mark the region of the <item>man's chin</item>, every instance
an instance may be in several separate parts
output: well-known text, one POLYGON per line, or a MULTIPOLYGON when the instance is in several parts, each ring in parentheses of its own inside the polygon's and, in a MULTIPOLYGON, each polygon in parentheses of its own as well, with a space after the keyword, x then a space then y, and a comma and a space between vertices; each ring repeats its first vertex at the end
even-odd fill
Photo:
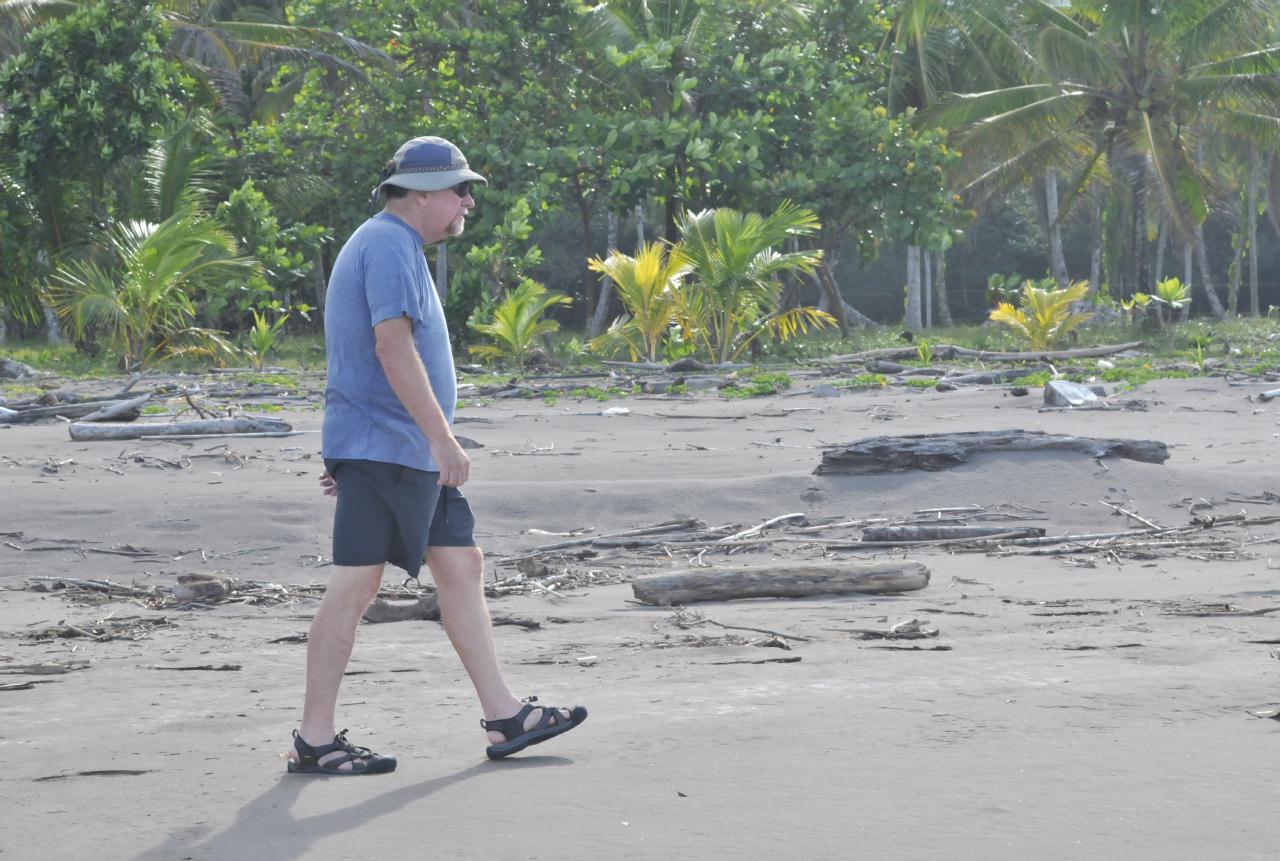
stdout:
POLYGON ((465 219, 461 218, 450 224, 445 234, 450 237, 456 237, 461 235, 465 229, 465 219))

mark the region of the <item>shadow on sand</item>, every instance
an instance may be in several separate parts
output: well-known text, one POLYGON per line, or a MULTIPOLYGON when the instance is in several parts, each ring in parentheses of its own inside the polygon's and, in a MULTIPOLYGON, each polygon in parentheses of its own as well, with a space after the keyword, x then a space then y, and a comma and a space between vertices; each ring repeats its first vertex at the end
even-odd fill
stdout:
POLYGON ((453 774, 398 788, 338 810, 295 819, 291 811, 305 789, 347 780, 379 780, 378 776, 355 778, 328 778, 304 775, 282 774, 279 780, 259 796, 245 804, 232 824, 219 833, 206 837, 209 829, 201 826, 189 827, 173 832, 164 843, 136 856, 135 861, 173 861, 177 859, 227 859, 231 858, 296 859, 304 857, 317 842, 333 835, 371 825, 376 820, 475 776, 511 769, 525 769, 569 765, 572 759, 552 756, 535 756, 498 763, 485 761, 453 774))

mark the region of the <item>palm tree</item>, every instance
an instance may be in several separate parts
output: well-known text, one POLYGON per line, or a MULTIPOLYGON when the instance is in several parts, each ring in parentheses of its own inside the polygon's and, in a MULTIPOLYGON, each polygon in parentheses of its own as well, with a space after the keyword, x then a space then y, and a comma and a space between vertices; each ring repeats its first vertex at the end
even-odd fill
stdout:
POLYGON ((615 321, 604 335, 592 342, 593 348, 602 348, 620 343, 626 345, 635 359, 642 355, 651 362, 656 361, 663 340, 676 318, 676 297, 681 281, 692 269, 679 243, 668 251, 664 242, 654 242, 643 246, 634 257, 615 251, 603 260, 597 258, 589 261, 590 268, 605 275, 612 281, 627 313, 615 321))
POLYGON ((194 326, 200 299, 206 289, 257 271, 261 266, 254 258, 237 256, 236 241, 212 218, 185 207, 162 222, 126 221, 100 232, 93 243, 106 252, 106 260, 78 259, 63 263, 49 281, 48 300, 78 341, 98 337, 107 340, 125 368, 134 368, 156 359, 186 354, 212 355, 234 351, 219 332, 194 326))
POLYGON ((779 275, 789 271, 812 272, 820 258, 820 251, 778 252, 790 238, 813 235, 819 227, 815 214, 785 201, 769 217, 724 208, 685 214, 679 223, 682 251, 692 270, 692 278, 676 292, 677 315, 687 340, 700 343, 714 362, 725 363, 734 360, 766 333, 783 341, 812 327, 835 325, 834 317, 811 306, 781 310, 779 275))
POLYGON ((493 339, 494 343, 475 345, 469 348, 473 355, 491 359, 511 358, 518 371, 522 371, 527 356, 536 343, 536 339, 559 329, 558 321, 543 318, 545 311, 552 306, 571 304, 572 300, 561 294, 547 292, 544 286, 531 279, 524 279, 514 290, 510 291, 494 311, 491 321, 487 323, 472 322, 468 324, 474 330, 493 339))
POLYGON ((1197 156, 1198 144, 1208 136, 1228 132, 1274 146, 1280 138, 1280 45, 1256 46, 1257 33, 1271 33, 1275 8, 1250 0, 1181 0, 1176 4, 1147 0, 1076 0, 1065 8, 1045 0, 1026 0, 1010 6, 1012 32, 1036 62, 1036 75, 1025 83, 950 96, 930 118, 951 127, 964 127, 963 148, 988 158, 987 168, 967 186, 979 195, 1039 176, 1051 166, 1071 176, 1060 206, 1064 217, 1096 180, 1124 191, 1127 212, 1128 292, 1149 292, 1153 285, 1150 246, 1156 218, 1165 218, 1186 242, 1193 242, 1209 211, 1212 190, 1208 172, 1197 156))

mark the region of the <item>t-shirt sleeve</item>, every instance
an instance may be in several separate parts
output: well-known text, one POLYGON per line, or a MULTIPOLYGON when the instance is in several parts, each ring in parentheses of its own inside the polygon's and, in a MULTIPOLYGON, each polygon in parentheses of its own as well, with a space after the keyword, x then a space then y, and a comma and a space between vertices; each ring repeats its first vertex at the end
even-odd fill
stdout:
POLYGON ((408 245, 398 244, 390 248, 369 249, 366 253, 364 278, 365 290, 373 326, 388 319, 408 317, 416 324, 423 323, 424 317, 415 272, 420 263, 412 258, 408 245))

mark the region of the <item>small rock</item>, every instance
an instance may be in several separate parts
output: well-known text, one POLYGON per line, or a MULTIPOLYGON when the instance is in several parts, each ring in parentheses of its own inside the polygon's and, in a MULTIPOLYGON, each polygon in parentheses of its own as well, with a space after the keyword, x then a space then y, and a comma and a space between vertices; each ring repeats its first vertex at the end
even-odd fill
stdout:
POLYGON ((1046 406, 1059 407, 1077 407, 1089 404, 1097 404, 1098 396, 1090 389, 1083 385, 1063 380, 1053 380, 1046 384, 1044 392, 1044 402, 1046 406))
POLYGON ((934 387, 935 390, 939 392, 948 392, 957 390, 958 386, 952 383, 939 381, 934 387))
POLYGON ((834 398, 840 396, 840 390, 833 385, 828 383, 821 383, 813 388, 812 393, 815 397, 826 398, 834 398))

